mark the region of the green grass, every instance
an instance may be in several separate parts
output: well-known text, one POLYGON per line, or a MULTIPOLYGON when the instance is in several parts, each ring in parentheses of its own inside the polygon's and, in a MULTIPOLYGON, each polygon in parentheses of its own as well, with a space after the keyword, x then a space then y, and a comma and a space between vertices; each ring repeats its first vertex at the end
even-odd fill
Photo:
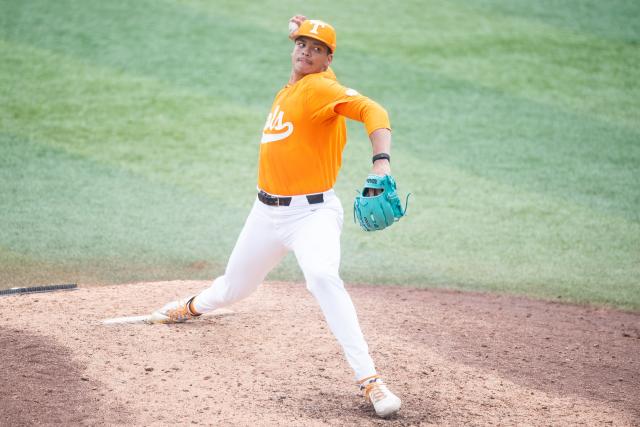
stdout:
MULTIPOLYGON (((288 16, 299 11, 332 22, 338 30, 338 50, 333 66, 342 82, 377 100, 389 110, 394 128, 393 168, 402 192, 414 192, 407 217, 387 231, 367 235, 351 223, 351 198, 369 169, 370 148, 361 124, 349 124, 350 139, 337 189, 345 207, 342 274, 346 281, 516 293, 545 298, 640 310, 640 16, 640 5, 633 1, 479 1, 327 2, 305 5, 291 1, 90 1, 0 0, 0 287, 53 282, 109 283, 178 278, 212 278, 221 273, 254 197, 259 134, 274 94, 288 79, 290 43, 285 36, 288 16)), ((302 280, 292 256, 269 276, 273 279, 302 280)))

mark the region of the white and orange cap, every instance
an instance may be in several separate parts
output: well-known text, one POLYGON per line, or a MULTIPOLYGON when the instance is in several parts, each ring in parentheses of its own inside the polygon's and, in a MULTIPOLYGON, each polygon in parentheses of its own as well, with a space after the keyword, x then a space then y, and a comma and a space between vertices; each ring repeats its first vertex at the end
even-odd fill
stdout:
POLYGON ((302 37, 308 37, 322 42, 330 48, 332 53, 334 53, 336 49, 336 33, 334 28, 329 24, 320 20, 308 19, 304 20, 295 34, 295 38, 302 37))

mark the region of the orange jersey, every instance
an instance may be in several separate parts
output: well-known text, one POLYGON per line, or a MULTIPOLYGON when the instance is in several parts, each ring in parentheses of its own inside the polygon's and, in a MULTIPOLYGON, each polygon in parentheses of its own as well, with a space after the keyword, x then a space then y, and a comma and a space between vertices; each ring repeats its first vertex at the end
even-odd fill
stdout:
POLYGON ((258 182, 259 188, 274 195, 297 195, 323 192, 332 188, 335 184, 342 161, 342 154, 346 141, 346 128, 345 117, 364 122, 368 134, 377 129, 390 127, 387 113, 380 105, 353 90, 339 84, 330 68, 328 71, 307 75, 292 85, 285 86, 276 96, 264 127, 260 148, 258 182))

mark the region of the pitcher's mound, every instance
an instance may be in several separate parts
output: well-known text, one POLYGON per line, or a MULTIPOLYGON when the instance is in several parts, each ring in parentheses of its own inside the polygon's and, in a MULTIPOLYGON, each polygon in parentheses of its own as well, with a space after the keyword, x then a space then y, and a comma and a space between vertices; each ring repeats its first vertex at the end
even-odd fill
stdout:
POLYGON ((267 283, 251 296, 229 308, 234 315, 215 315, 178 325, 152 325, 136 323, 103 324, 103 319, 146 315, 171 300, 184 297, 206 288, 210 282, 177 281, 82 288, 70 293, 33 294, 2 297, 0 321, 0 356, 2 360, 0 406, 7 425, 40 423, 83 424, 106 424, 313 425, 545 424, 634 425, 640 418, 640 314, 536 301, 523 298, 448 291, 374 286, 347 286, 358 311, 361 325, 377 367, 392 390, 404 400, 400 413, 388 422, 376 419, 372 409, 360 397, 351 372, 316 303, 301 283, 267 283))

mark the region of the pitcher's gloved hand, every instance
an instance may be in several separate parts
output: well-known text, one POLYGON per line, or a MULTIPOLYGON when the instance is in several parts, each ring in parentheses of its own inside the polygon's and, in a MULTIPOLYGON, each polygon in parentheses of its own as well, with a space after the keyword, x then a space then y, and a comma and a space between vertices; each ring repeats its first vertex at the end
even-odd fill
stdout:
POLYGON ((364 187, 355 198, 354 203, 354 221, 355 223, 356 217, 361 226, 365 231, 374 231, 381 230, 391 225, 405 215, 406 211, 406 205, 404 210, 399 199, 396 190, 396 183, 391 175, 380 176, 371 174, 367 177, 364 187))

